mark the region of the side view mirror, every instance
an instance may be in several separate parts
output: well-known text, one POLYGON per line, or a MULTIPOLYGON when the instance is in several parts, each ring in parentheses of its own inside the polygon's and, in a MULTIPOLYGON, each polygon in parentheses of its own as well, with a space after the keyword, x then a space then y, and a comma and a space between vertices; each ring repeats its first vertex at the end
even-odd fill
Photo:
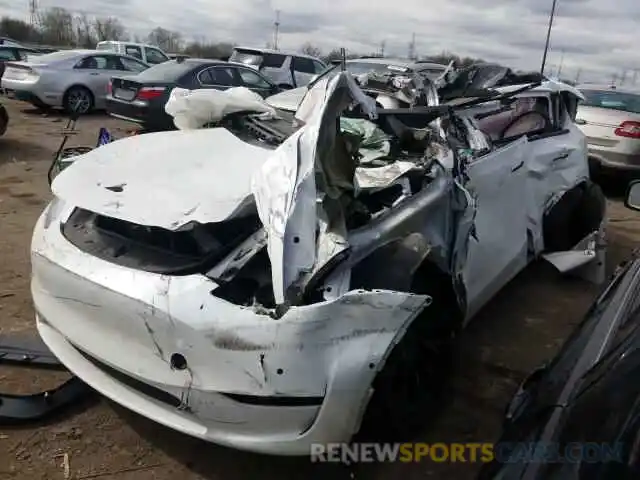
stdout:
POLYGON ((625 206, 630 209, 640 211, 640 180, 633 180, 629 185, 627 189, 625 200, 625 206))

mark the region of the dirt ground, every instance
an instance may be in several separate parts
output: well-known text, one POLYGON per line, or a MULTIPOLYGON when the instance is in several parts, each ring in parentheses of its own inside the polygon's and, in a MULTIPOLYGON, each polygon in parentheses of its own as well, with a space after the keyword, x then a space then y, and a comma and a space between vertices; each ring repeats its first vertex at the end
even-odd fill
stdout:
MULTIPOLYGON (((168 430, 100 398, 94 398, 45 424, 13 429, 0 427, 0 478, 56 480, 64 478, 63 458, 68 457, 70 479, 207 480, 256 478, 285 480, 321 478, 383 480, 402 477, 406 480, 422 478, 463 480, 473 478, 480 465, 467 463, 367 464, 352 466, 311 464, 308 459, 277 458, 244 453, 205 443, 168 430)), ((587 309, 597 289, 581 280, 562 278, 548 265, 539 262, 527 269, 485 308, 463 335, 458 372, 454 379, 450 399, 421 440, 427 442, 489 442, 497 438, 505 404, 523 376, 552 355, 587 309)), ((43 115, 15 101, 2 100, 9 112, 10 124, 6 135, 0 139, 0 334, 34 331, 34 317, 29 290, 29 246, 32 227, 49 198, 46 173, 67 119, 57 114, 43 115)), ((606 186, 610 197, 609 269, 628 255, 640 236, 640 215, 624 209, 619 198, 625 185, 618 181, 606 186)), ((0 391, 16 393, 33 392, 52 387, 63 379, 65 375, 28 369, 0 367, 0 391)), ((96 113, 78 121, 79 133, 68 145, 94 145, 100 126, 106 126, 116 137, 124 135, 129 125, 96 113)))

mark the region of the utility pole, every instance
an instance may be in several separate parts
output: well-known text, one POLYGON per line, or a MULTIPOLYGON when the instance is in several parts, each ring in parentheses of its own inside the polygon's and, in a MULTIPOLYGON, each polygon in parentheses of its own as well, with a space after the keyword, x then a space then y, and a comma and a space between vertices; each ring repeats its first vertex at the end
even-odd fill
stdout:
POLYGON ((617 81, 618 77, 618 74, 614 72, 612 76, 612 81, 611 85, 614 86, 616 86, 617 81))
POLYGON ((637 68, 635 71, 634 69, 634 74, 632 80, 632 84, 635 85, 637 80, 638 72, 637 68))
POLYGON ((29 6, 30 18, 29 22, 31 26, 32 27, 36 27, 39 22, 39 18, 38 12, 39 8, 38 4, 38 0, 29 0, 29 6))
POLYGON ((621 86, 625 84, 627 74, 627 70, 625 69, 623 69, 622 72, 620 79, 620 84, 621 86))
POLYGON ((548 28, 546 40, 542 61, 540 74, 544 76, 544 71, 545 69, 547 56, 549 48, 551 32, 554 18, 555 14, 557 0, 553 0, 551 14, 550 13, 548 28))
POLYGON ((579 82, 580 77, 582 72, 582 68, 578 68, 575 78, 575 83, 578 84, 579 82))
POLYGON ((383 39, 380 45, 380 57, 384 57, 385 51, 386 41, 384 40, 383 39))
POLYGON ((278 41, 280 22, 280 10, 276 10, 276 18, 274 24, 274 50, 278 50, 278 41))
POLYGON ((412 39, 409 45, 408 54, 408 58, 412 60, 413 58, 414 60, 415 52, 415 33, 412 34, 412 39))

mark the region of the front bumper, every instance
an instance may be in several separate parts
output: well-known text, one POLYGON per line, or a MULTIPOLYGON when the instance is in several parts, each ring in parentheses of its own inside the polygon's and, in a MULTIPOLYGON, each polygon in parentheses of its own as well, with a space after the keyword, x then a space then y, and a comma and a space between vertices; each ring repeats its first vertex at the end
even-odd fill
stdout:
POLYGON ((50 349, 69 369, 100 393, 140 414, 183 433, 236 448, 274 454, 308 455, 312 443, 347 442, 356 431, 368 399, 372 380, 396 341, 428 301, 428 297, 394 292, 352 292, 336 300, 291 309, 279 320, 213 296, 217 285, 202 275, 171 277, 123 268, 83 253, 61 236, 59 219, 66 219, 72 209, 57 203, 45 211, 35 227, 32 246, 32 291, 39 333, 50 349), (186 368, 179 368, 173 360, 175 354, 186 360, 186 368))

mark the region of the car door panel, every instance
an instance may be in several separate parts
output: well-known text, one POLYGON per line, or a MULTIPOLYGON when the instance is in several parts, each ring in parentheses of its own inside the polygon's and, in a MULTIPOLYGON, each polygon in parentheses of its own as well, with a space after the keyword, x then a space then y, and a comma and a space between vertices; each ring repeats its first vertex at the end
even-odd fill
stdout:
POLYGON ((544 247, 542 235, 542 225, 544 214, 564 193, 572 188, 578 183, 589 178, 588 164, 584 156, 586 149, 577 148, 584 139, 578 129, 574 126, 562 132, 558 132, 554 135, 530 140, 534 154, 531 162, 527 164, 528 176, 528 192, 531 197, 528 213, 532 235, 533 246, 535 253, 540 253, 544 247))
POLYGON ((524 197, 526 186, 526 165, 530 160, 530 152, 526 138, 522 138, 479 159, 470 165, 468 170, 469 180, 467 187, 476 201, 475 230, 469 243, 467 259, 463 271, 463 279, 467 293, 467 319, 474 315, 488 300, 527 265, 527 201, 524 197))

